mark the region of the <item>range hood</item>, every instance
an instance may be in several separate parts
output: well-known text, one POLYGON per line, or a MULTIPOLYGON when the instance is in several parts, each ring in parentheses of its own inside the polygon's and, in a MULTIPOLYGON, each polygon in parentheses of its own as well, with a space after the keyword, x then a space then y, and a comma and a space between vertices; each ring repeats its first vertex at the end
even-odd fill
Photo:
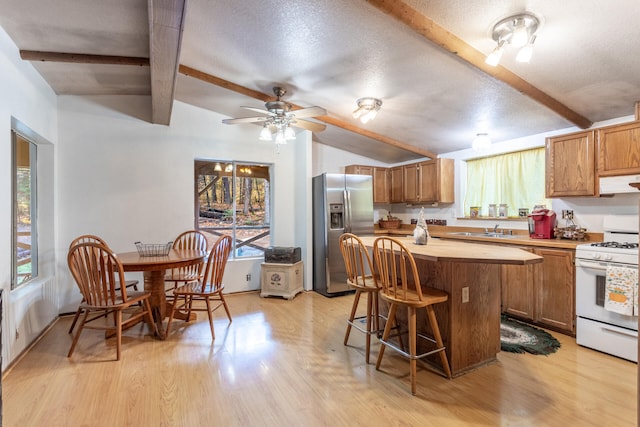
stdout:
POLYGON ((624 193, 638 192, 638 188, 630 185, 632 183, 640 185, 640 175, 623 175, 625 176, 599 177, 599 195, 610 195, 624 193))

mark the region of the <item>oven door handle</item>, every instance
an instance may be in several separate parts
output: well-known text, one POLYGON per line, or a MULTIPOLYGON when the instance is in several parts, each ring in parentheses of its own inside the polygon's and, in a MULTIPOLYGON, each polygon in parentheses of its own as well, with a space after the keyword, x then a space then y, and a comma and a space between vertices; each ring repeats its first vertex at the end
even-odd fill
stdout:
POLYGON ((599 262, 593 261, 580 260, 576 260, 575 265, 576 263, 576 267, 587 270, 606 271, 607 264, 599 262))

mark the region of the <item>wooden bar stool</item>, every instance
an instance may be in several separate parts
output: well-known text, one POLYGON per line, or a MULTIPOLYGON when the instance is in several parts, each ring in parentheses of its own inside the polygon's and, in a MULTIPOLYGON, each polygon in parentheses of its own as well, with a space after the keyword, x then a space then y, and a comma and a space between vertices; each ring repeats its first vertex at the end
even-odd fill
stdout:
POLYGON ((355 295, 347 325, 344 341, 346 347, 352 327, 366 334, 366 362, 368 365, 370 357, 371 335, 375 334, 380 335, 380 330, 378 300, 379 288, 373 275, 373 265, 366 247, 356 235, 349 233, 343 233, 339 239, 339 244, 345 265, 347 276, 347 283, 355 289, 355 295), (362 293, 366 294, 366 315, 355 317, 362 293), (360 322, 366 318, 366 328, 362 327, 360 322))
POLYGON ((380 297, 389 303, 389 309, 388 320, 381 339, 381 345, 375 369, 379 370, 386 346, 395 350, 410 360, 410 370, 411 390, 412 394, 416 395, 416 360, 432 354, 439 353, 443 370, 448 378, 452 378, 449 364, 433 307, 434 304, 443 303, 448 300, 448 294, 435 288, 422 288, 414 258, 402 242, 387 236, 378 238, 374 241, 373 250, 374 261, 378 282, 381 287, 380 297), (396 322, 396 312, 399 306, 407 309, 408 334, 409 338, 409 353, 390 340, 391 324, 396 322), (427 316, 433 334, 433 338, 417 332, 416 313, 417 309, 426 309, 427 316), (434 349, 421 354, 417 354, 417 338, 421 338, 435 345, 434 349), (408 279, 413 279, 413 286, 408 279))

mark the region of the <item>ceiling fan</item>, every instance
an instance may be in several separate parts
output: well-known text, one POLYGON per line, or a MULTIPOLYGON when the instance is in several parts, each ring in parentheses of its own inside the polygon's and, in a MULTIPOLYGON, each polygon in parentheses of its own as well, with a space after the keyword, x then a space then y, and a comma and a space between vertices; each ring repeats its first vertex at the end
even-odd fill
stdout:
POLYGON ((284 133, 289 126, 293 126, 315 132, 323 131, 326 127, 326 125, 302 119, 309 117, 322 116, 328 114, 324 108, 316 106, 295 110, 291 110, 292 105, 280 99, 286 93, 286 89, 278 86, 274 86, 273 91, 277 98, 275 101, 270 101, 265 103, 266 110, 245 106, 241 107, 249 110, 263 114, 263 116, 241 118, 223 119, 222 122, 226 124, 251 123, 262 123, 265 128, 273 134, 280 132, 284 133))

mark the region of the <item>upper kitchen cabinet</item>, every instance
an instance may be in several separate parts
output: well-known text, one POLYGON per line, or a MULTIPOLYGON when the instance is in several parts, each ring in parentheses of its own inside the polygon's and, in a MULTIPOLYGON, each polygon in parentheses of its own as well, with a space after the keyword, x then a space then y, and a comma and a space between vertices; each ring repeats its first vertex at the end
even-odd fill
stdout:
POLYGON ((439 158, 437 159, 404 166, 404 202, 409 203, 454 203, 454 159, 439 158))
POLYGON ((547 138, 546 143, 545 175, 546 189, 546 197, 551 198, 556 197, 579 196, 596 196, 595 174, 596 168, 595 134, 594 130, 589 130, 570 134, 547 138))
POLYGON ((635 121, 629 123, 605 127, 598 129, 598 176, 611 176, 640 174, 640 121, 635 121))
POLYGON ((389 169, 382 167, 378 167, 359 165, 350 165, 345 167, 345 173, 349 174, 368 175, 373 177, 373 203, 389 203, 390 201, 389 169))
POLYGON ((349 174, 366 175, 373 176, 373 172, 374 168, 373 166, 357 165, 348 165, 350 166, 345 166, 345 174, 349 174))
POLYGON ((404 171, 404 166, 398 166, 389 169, 390 191, 390 203, 399 203, 404 201, 404 187, 403 183, 404 171))
POLYGON ((419 163, 420 171, 420 202, 435 203, 452 203, 455 201, 454 182, 454 159, 439 158, 437 159, 419 163))

